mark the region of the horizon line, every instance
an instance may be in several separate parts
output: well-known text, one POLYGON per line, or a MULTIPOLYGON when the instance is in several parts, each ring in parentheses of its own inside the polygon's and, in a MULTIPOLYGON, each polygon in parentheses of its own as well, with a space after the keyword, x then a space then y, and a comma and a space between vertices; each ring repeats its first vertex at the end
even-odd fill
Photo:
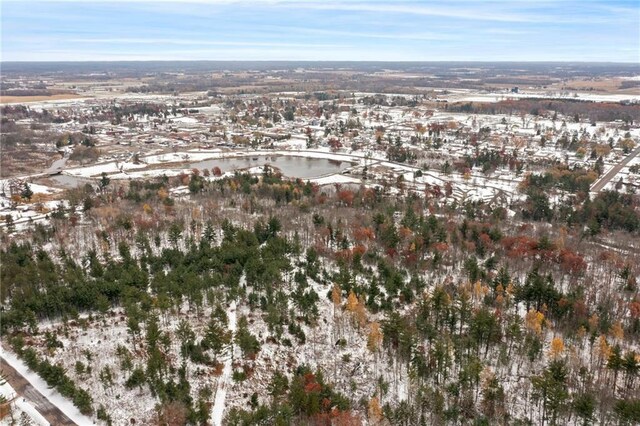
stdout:
POLYGON ((249 59, 245 60, 237 59, 136 59, 116 60, 105 59, 101 60, 62 60, 48 61, 36 60, 0 60, 0 64, 21 63, 112 63, 135 62, 139 63, 150 62, 229 62, 253 62, 264 63, 269 62, 292 63, 306 62, 311 63, 445 63, 450 62, 473 63, 481 63, 485 64, 496 63, 537 63, 560 64, 634 64, 640 66, 640 62, 634 61, 604 61, 582 60, 507 60, 503 59, 495 60, 473 60, 457 59, 435 60, 333 60, 329 59, 315 60, 281 59, 249 59))

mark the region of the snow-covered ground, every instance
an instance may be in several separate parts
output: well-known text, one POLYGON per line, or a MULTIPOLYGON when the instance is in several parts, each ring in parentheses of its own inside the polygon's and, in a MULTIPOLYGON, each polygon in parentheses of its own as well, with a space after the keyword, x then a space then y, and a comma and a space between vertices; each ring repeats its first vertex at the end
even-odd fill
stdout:
POLYGON ((361 180, 356 178, 340 174, 335 174, 327 176, 310 180, 310 182, 315 183, 319 185, 340 184, 361 183, 361 180))
MULTIPOLYGON (((223 421, 226 404, 227 389, 232 385, 232 364, 234 356, 234 346, 233 343, 226 360, 225 359, 222 375, 217 382, 216 386, 214 402, 211 413, 211 419, 213 426, 221 426, 223 421)), ((227 312, 229 324, 229 330, 234 334, 236 330, 237 316, 236 302, 232 301, 227 312)))
POLYGON ((505 100, 514 99, 542 98, 545 99, 563 99, 580 100, 602 102, 619 102, 623 101, 640 102, 640 95, 622 94, 600 94, 571 91, 567 92, 547 91, 519 91, 518 93, 502 92, 476 93, 464 94, 463 90, 459 90, 459 94, 450 98, 454 101, 477 102, 497 102, 505 100))

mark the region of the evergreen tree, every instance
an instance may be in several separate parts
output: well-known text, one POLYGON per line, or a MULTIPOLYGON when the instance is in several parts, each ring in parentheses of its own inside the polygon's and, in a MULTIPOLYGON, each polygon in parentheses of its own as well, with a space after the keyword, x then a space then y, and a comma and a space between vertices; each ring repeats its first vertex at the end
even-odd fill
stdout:
POLYGON ((569 394, 567 389, 568 371, 566 364, 561 360, 553 360, 545 369, 541 375, 532 377, 531 381, 533 386, 533 396, 534 400, 542 401, 542 416, 543 420, 549 420, 550 424, 554 425, 558 424, 559 417, 563 415, 567 407, 567 403, 569 398, 569 394))

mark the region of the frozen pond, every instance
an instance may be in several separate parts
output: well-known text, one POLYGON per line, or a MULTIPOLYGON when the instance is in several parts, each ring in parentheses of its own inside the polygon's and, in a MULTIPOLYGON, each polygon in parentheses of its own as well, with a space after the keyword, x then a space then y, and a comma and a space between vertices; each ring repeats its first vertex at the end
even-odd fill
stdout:
POLYGON ((260 167, 266 164, 279 169, 284 176, 295 178, 308 179, 316 178, 324 175, 331 174, 340 173, 352 165, 348 162, 324 159, 289 156, 267 156, 264 155, 252 157, 242 157, 207 160, 190 164, 188 168, 195 168, 201 170, 219 167, 222 172, 245 169, 253 167, 260 167))
MULTIPOLYGON (((175 172, 196 169, 202 171, 206 169, 210 171, 217 166, 223 172, 232 172, 236 170, 245 170, 251 168, 258 168, 269 165, 281 171, 283 175, 291 178, 312 179, 328 175, 340 173, 353 165, 347 161, 333 160, 322 158, 312 158, 292 156, 262 155, 254 156, 219 158, 193 162, 167 164, 163 170, 175 172)), ((88 183, 95 185, 100 176, 84 177, 62 174, 41 178, 37 182, 42 184, 65 189, 80 187, 88 183)), ((149 168, 134 169, 134 173, 143 173, 149 168)), ((162 173, 162 169, 153 168, 153 171, 162 173)), ((122 173, 115 179, 122 179, 122 173)), ((112 172, 107 175, 113 178, 112 172)))

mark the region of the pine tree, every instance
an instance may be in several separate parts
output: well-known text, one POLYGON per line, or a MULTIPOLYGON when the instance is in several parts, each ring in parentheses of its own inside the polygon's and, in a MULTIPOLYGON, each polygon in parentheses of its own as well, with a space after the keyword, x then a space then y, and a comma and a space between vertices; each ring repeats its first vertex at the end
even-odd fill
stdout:
POLYGON ((621 349, 619 345, 615 345, 612 349, 607 360, 607 368, 613 371, 613 389, 615 394, 617 387, 617 383, 618 373, 623 369, 624 365, 624 361, 621 354, 621 349))
POLYGON ((568 371, 564 361, 554 360, 548 366, 541 375, 532 377, 531 381, 533 386, 533 396, 534 400, 542 400, 542 417, 544 421, 550 416, 550 424, 553 425, 557 424, 558 417, 566 410, 569 396, 567 388, 568 371))
POLYGON ((180 341, 180 352, 184 359, 188 356, 190 349, 194 344, 195 340, 195 334, 192 329, 190 325, 185 319, 180 321, 176 330, 176 334, 180 341))
POLYGON ((202 241, 206 243, 207 246, 211 245, 215 240, 215 232, 212 225, 211 221, 207 221, 202 237, 202 241))
POLYGON ((214 355, 214 359, 223 354, 231 342, 231 333, 226 326, 226 322, 223 323, 219 318, 213 317, 208 323, 202 343, 203 348, 211 350, 214 355))
POLYGON ((101 178, 99 182, 99 187, 101 192, 104 192, 108 185, 110 184, 111 180, 104 171, 101 176, 101 178))
POLYGON ((593 395, 589 393, 582 393, 574 396, 572 403, 573 410, 576 414, 582 421, 583 426, 588 426, 586 425, 592 424, 593 419, 593 415, 595 410, 596 401, 593 395))
POLYGON ((22 198, 27 200, 30 201, 33 195, 33 192, 30 187, 29 184, 25 182, 24 185, 23 189, 20 194, 20 195, 22 198))
POLYGON ((640 371, 640 356, 633 351, 630 351, 625 354, 623 366, 625 373, 625 385, 626 389, 633 389, 634 387, 635 378, 637 377, 640 371))
POLYGON ((260 350, 260 344, 256 337, 250 333, 248 326, 248 322, 246 316, 242 315, 238 320, 237 330, 234 338, 235 342, 240 348, 244 357, 253 358, 260 350))

